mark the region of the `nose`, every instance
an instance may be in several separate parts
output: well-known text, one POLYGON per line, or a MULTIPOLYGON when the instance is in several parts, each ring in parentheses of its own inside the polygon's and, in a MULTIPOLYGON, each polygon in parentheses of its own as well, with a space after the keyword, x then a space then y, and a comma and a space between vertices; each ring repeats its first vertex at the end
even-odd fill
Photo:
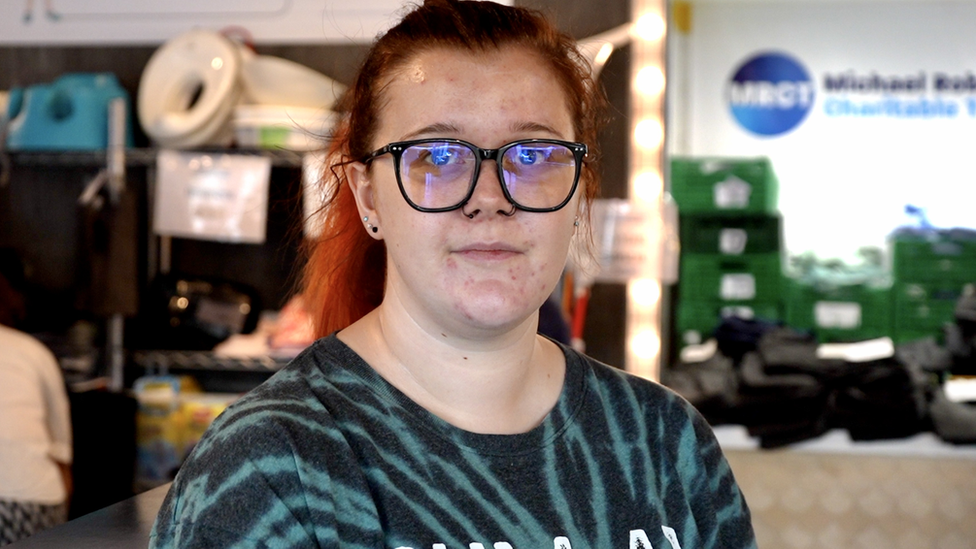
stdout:
POLYGON ((487 160, 483 162, 470 199, 461 207, 462 211, 468 218, 473 219, 482 213, 493 212, 508 217, 515 213, 516 207, 505 195, 502 188, 503 182, 499 179, 497 165, 495 160, 487 160))

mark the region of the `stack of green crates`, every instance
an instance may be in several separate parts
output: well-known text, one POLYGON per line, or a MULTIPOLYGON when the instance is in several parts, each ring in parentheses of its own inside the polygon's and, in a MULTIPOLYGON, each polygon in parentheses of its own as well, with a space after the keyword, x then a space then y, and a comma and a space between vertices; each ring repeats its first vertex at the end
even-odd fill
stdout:
POLYGON ((904 230, 895 232, 889 240, 892 256, 892 269, 894 277, 894 337, 898 343, 930 336, 942 337, 944 323, 954 322, 954 309, 965 285, 976 283, 976 237, 969 231, 904 230))
POLYGON ((863 279, 853 283, 838 283, 827 280, 807 280, 787 279, 785 286, 786 323, 793 328, 812 332, 820 342, 852 342, 890 336, 892 332, 891 307, 891 288, 889 278, 878 277, 877 279, 863 279))
POLYGON ((778 183, 768 159, 706 158, 677 157, 670 161, 671 194, 678 206, 680 221, 679 234, 681 245, 680 270, 675 326, 679 346, 698 343, 708 338, 724 317, 731 315, 777 320, 782 320, 782 235, 781 218, 777 209, 778 183))

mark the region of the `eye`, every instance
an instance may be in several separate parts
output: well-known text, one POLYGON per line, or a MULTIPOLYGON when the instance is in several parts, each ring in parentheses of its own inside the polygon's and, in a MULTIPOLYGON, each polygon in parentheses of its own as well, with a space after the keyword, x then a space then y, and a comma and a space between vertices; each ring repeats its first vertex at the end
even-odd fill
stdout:
POLYGON ((520 164, 525 165, 532 165, 543 159, 543 154, 541 150, 532 148, 523 147, 519 147, 517 157, 520 164))
POLYGON ((443 166, 457 161, 458 156, 455 148, 450 145, 431 147, 429 150, 428 162, 436 166, 443 166))

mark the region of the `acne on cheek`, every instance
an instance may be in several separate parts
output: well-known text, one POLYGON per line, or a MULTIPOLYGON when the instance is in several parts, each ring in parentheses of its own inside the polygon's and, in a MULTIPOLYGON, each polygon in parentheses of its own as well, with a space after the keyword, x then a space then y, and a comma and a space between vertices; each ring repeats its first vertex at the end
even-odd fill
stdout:
MULTIPOLYGON (((533 269, 526 274, 526 279, 530 280, 539 278, 540 274, 545 273, 548 267, 548 264, 542 264, 537 269, 533 269)), ((512 281, 516 281, 518 279, 518 275, 514 269, 509 269, 508 273, 510 276, 512 281)), ((543 280, 542 287, 545 290, 546 285, 543 280)))
MULTIPOLYGON (((533 274, 546 273, 548 269, 548 263, 545 263, 539 267, 539 271, 533 274)), ((540 284, 540 291, 547 291, 548 286, 545 280, 542 280, 540 284)))

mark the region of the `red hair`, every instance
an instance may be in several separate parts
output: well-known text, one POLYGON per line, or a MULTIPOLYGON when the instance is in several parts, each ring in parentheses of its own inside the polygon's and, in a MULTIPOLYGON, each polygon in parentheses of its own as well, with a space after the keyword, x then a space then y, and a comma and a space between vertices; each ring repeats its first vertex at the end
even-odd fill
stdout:
POLYGON ((598 156, 596 136, 604 111, 605 99, 590 78, 590 66, 577 50, 575 39, 560 31, 540 12, 526 8, 505 6, 488 1, 428 0, 403 16, 401 22, 381 36, 369 51, 356 80, 340 101, 338 109, 342 114, 328 149, 326 177, 322 183, 327 190, 326 205, 320 213, 325 221, 321 237, 307 244, 307 259, 303 279, 305 301, 316 327, 316 335, 321 337, 346 327, 366 314, 382 302, 386 267, 385 244, 367 236, 344 172, 345 165, 361 160, 372 150, 385 86, 399 68, 421 53, 436 48, 449 48, 463 51, 486 52, 512 45, 535 51, 549 64, 564 90, 574 127, 576 141, 586 142, 590 150, 581 172, 582 200, 588 206, 598 193, 599 181, 595 160, 598 156))

